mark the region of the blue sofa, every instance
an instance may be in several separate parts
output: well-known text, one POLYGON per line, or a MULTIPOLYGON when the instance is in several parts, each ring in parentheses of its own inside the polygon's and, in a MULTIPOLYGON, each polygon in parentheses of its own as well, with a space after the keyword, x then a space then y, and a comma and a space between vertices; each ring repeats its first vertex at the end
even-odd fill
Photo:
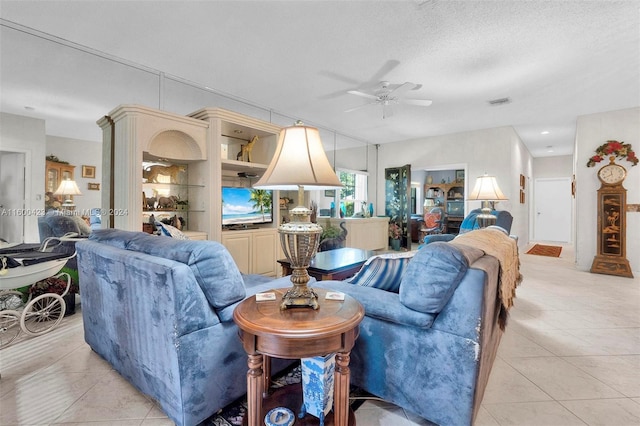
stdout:
MULTIPOLYGON (((351 354, 351 384, 439 425, 471 425, 478 411, 502 333, 500 319, 505 314, 498 292, 499 261, 476 247, 436 241, 419 249, 407 265, 395 291, 388 291, 389 284, 376 284, 355 285, 348 282, 322 281, 313 285, 347 293, 362 303, 365 309, 365 317, 360 326, 360 335, 351 354)), ((387 281, 392 275, 387 268, 377 265, 374 269, 381 271, 387 281)), ((518 255, 515 240, 506 243, 518 255)), ((502 231, 496 231, 508 239, 502 231)))
MULTIPOLYGON (((254 275, 242 276, 227 250, 217 242, 178 240, 168 237, 111 229, 93 230, 87 240, 76 244, 80 279, 80 289, 85 341, 118 372, 139 390, 154 399, 169 417, 178 425, 196 425, 246 393, 247 356, 242 346, 232 315, 237 303, 250 295, 273 288, 290 286, 288 276, 279 282, 269 278, 254 275)), ((273 360, 272 372, 276 373, 294 361, 288 360, 273 360)))

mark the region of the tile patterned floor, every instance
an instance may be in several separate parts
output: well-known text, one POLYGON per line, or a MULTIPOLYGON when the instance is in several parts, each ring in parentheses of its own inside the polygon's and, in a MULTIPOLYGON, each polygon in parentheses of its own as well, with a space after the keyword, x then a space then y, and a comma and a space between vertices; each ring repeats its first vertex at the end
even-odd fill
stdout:
MULTIPOLYGON (((609 425, 613 426, 640 425, 640 280, 592 274, 574 270, 572 247, 564 247, 560 258, 521 254, 522 272, 525 278, 517 293, 517 297, 490 378, 475 426, 516 425, 552 426, 557 425, 609 425)), ((89 349, 83 340, 81 314, 68 317, 53 331, 37 338, 23 338, 0 352, 0 425, 19 425, 81 424, 86 425, 172 425, 171 421, 147 398, 138 392, 89 349)), ((402 426, 431 424, 394 405, 377 401, 367 401, 355 412, 359 426, 402 426)))

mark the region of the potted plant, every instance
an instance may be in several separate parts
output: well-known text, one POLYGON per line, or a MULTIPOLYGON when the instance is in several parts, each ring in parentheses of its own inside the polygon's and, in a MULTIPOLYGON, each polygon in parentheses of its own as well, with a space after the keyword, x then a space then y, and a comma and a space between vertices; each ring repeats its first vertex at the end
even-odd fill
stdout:
POLYGON ((398 251, 400 250, 402 235, 402 230, 400 226, 395 222, 390 222, 389 227, 389 237, 391 242, 391 246, 393 250, 398 251))

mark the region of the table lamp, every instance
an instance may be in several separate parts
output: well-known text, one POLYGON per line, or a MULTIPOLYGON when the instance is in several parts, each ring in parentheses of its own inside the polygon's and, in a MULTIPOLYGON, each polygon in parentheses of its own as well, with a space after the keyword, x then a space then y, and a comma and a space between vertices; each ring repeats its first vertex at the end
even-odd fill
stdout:
POLYGON ((52 195, 62 195, 65 199, 62 205, 63 208, 70 210, 72 210, 75 206, 71 197, 71 196, 76 195, 82 195, 75 181, 68 179, 64 179, 60 184, 57 190, 52 195))
POLYGON ((479 227, 482 228, 495 224, 497 219, 496 216, 491 213, 492 209, 491 202, 496 201, 506 200, 508 199, 499 188, 495 176, 489 176, 486 174, 477 178, 475 185, 467 200, 477 200, 482 201, 482 213, 476 216, 479 227))
POLYGON ((290 210, 291 221, 278 226, 282 248, 292 267, 291 281, 294 286, 284 294, 280 308, 309 307, 315 309, 319 307, 316 293, 307 284, 310 279, 307 269, 318 248, 322 227, 310 221, 311 210, 303 206, 304 200, 304 189, 323 190, 341 188, 342 184, 329 162, 324 150, 318 129, 306 126, 298 121, 294 126, 283 128, 280 133, 275 153, 265 173, 253 187, 260 189, 285 190, 298 190, 298 206, 290 210))

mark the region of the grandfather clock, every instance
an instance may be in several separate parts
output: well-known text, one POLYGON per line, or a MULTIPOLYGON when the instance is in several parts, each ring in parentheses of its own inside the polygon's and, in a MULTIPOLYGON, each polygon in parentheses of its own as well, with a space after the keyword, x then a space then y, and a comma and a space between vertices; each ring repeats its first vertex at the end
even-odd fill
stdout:
POLYGON ((610 156, 610 163, 599 169, 597 175, 602 184, 597 193, 598 200, 597 215, 597 254, 594 258, 590 272, 634 278, 629 262, 626 258, 626 190, 622 185, 627 173, 624 167, 614 162, 615 156, 610 156))

